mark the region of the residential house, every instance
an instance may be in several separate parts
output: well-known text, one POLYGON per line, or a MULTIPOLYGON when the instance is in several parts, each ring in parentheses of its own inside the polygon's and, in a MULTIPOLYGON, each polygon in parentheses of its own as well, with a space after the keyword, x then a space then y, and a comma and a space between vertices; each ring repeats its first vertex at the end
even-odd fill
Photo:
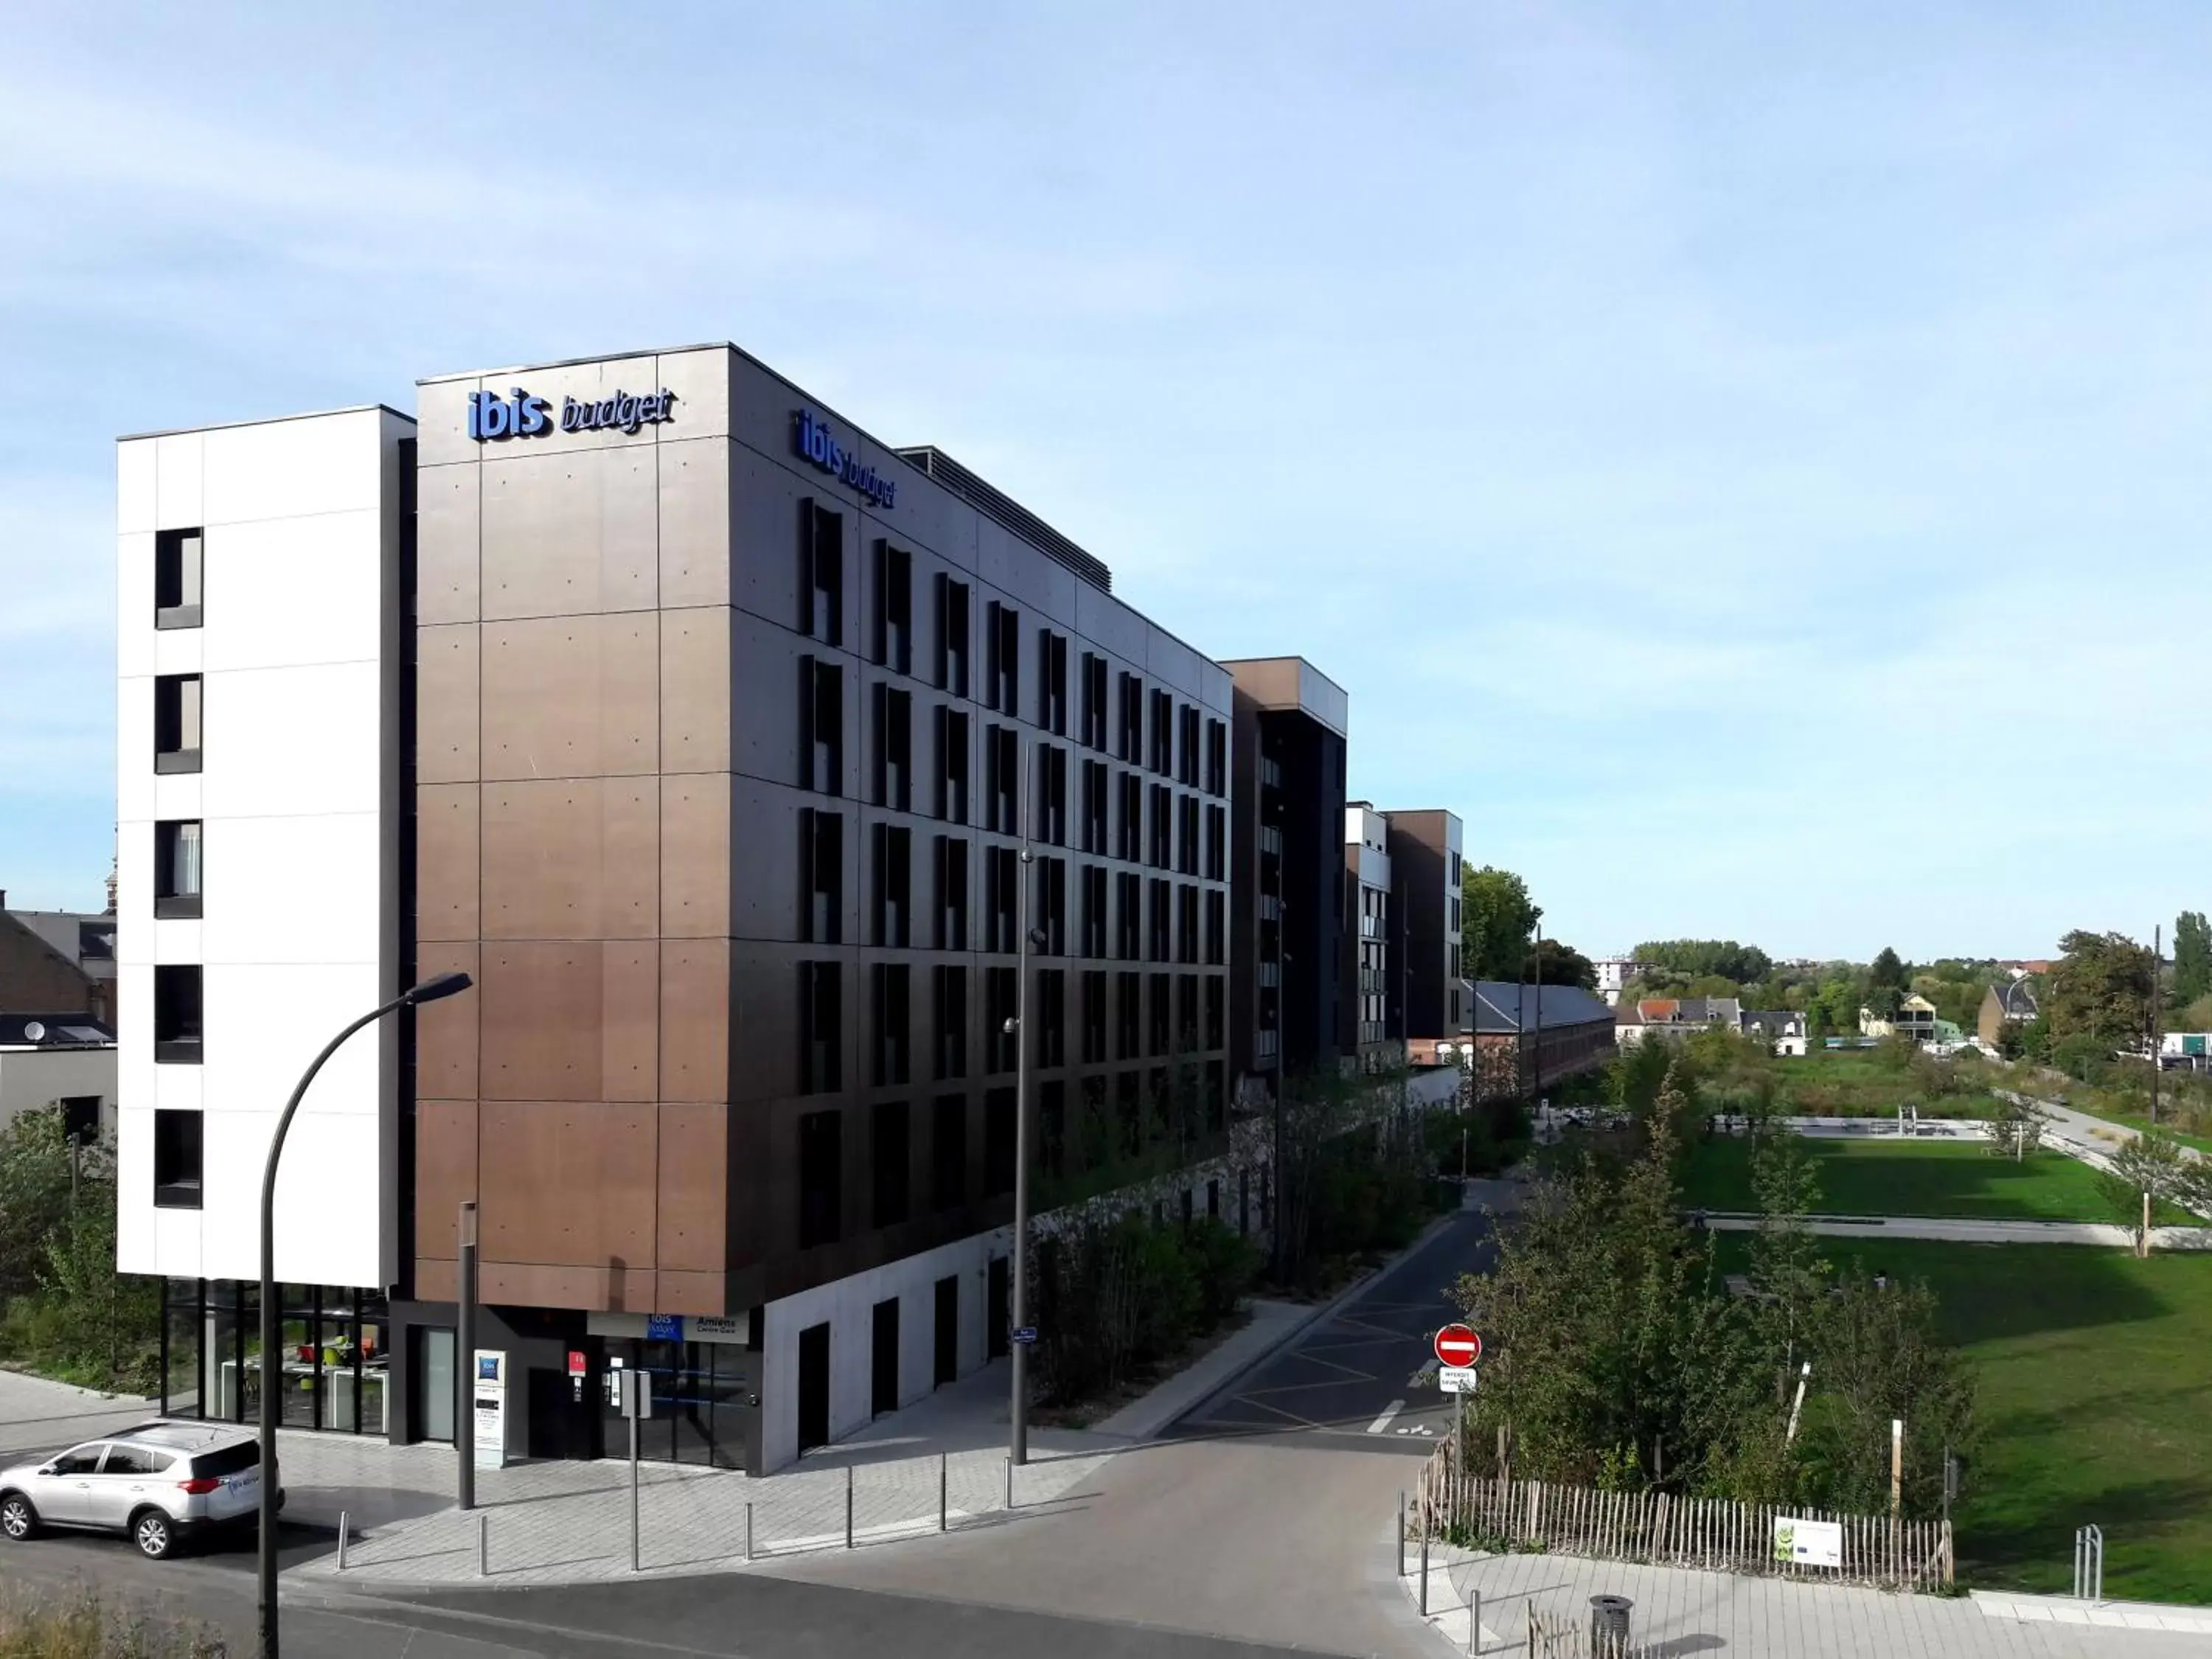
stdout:
POLYGON ((1993 984, 1985 994, 1978 1011, 1977 1026, 1981 1042, 1994 1048, 1998 1046, 2001 1032, 2007 1024, 2021 1025, 2036 1018, 2039 1009, 2029 979, 2025 975, 2002 984, 1993 984))
POLYGON ((1742 1015, 1740 999, 1730 997, 1689 997, 1682 998, 1649 998, 1622 1006, 1615 1011, 1616 1040, 1622 1046, 1632 1044, 1653 1031, 1668 1036, 1717 1024, 1740 1030, 1742 1015))
POLYGON ((1474 1047, 1474 1085, 1479 1097, 1498 1099, 1539 1095, 1547 1085, 1604 1064, 1615 1050, 1613 1011, 1591 993, 1577 987, 1547 985, 1539 988, 1517 982, 1478 981, 1472 983, 1471 1016, 1462 1034, 1474 1047))
POLYGON ((1596 993, 1610 1006, 1617 1006, 1627 984, 1642 976, 1650 965, 1628 957, 1613 957, 1599 959, 1593 964, 1597 975, 1596 993))
POLYGON ((1917 993, 1909 993, 1903 998, 1894 1016, 1887 1018, 1875 1015, 1870 1008, 1861 1007, 1858 1022, 1860 1035, 1877 1038, 1895 1035, 1921 1044, 1938 1040, 1938 1015, 1934 1005, 1917 993))
POLYGON ((6 908, 4 890, 0 890, 0 1011, 33 1013, 59 1011, 88 1015, 112 1024, 115 1012, 115 915, 6 908))
POLYGON ((0 1013, 0 1128, 23 1112, 61 1105, 86 1135, 112 1133, 117 1105, 118 1051, 112 1030, 82 1012, 66 1011, 43 1014, 0 1013))
POLYGON ((1802 1057, 1808 1054, 1808 1016, 1800 1011, 1781 1010, 1774 1011, 1744 1011, 1741 1016, 1741 1028, 1746 1037, 1756 1036, 1770 1044, 1771 1052, 1778 1055, 1802 1057))

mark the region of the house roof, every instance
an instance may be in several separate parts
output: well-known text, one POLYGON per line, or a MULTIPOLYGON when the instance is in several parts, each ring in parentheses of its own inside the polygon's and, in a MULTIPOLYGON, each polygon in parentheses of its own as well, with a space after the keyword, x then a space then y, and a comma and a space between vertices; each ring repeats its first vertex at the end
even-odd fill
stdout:
POLYGON ((1802 1029, 1806 1023, 1806 1014, 1796 1011, 1786 1010, 1758 1011, 1744 1010, 1740 1017, 1742 1028, 1747 1030, 1757 1027, 1771 1031, 1783 1032, 1802 1029))
POLYGON ((2002 1012, 2007 1018, 2033 1019, 2039 1012, 2038 1004, 2027 981, 2024 978, 2001 984, 1993 984, 1990 991, 1997 1000, 2002 1012))
POLYGON ((1540 988, 1513 981, 1474 981, 1473 1002, 1474 1029, 1477 1033, 1507 1034, 1530 1029, 1613 1023, 1614 1011, 1594 994, 1577 987, 1546 985, 1540 988))
POLYGON ((114 954, 117 919, 113 915, 70 912, 8 909, 4 915, 90 979, 110 980, 115 976, 114 954))
POLYGON ((1624 1004, 1618 1016, 1618 1023, 1627 1024, 1702 1024, 1723 1021, 1735 1022, 1741 1012, 1739 999, 1709 997, 1644 999, 1632 1006, 1624 1004))
POLYGON ((114 1046, 115 1033, 100 1022, 80 1012, 50 1013, 0 1013, 0 1048, 57 1048, 114 1046))

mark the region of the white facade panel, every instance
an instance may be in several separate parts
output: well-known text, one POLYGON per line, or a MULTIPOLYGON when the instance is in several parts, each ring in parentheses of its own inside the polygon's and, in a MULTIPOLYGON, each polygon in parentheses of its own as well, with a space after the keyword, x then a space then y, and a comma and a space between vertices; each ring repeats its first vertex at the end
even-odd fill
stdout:
MULTIPOLYGON (((408 423, 374 410, 124 442, 118 451, 118 1048, 119 1263, 131 1271, 225 1279, 257 1276, 258 1185, 269 1134, 302 1068, 337 1030, 378 1003, 381 988, 382 591, 400 528, 389 516, 386 482, 408 423), (151 1198, 155 1109, 203 1110, 203 1208, 155 1210, 151 1198), (202 773, 154 772, 154 674, 204 673, 202 773), (201 919, 154 919, 154 822, 198 818, 204 834, 201 919), (177 528, 204 532, 202 625, 167 630, 154 628, 154 533, 177 528), (154 963, 202 968, 201 1064, 154 1062, 154 963)), ((276 1271, 286 1281, 374 1287, 385 1283, 382 1103, 376 1036, 364 1031, 325 1067, 293 1125, 280 1183, 276 1271)))
MULTIPOLYGON (((203 786, 206 815, 210 820, 246 816, 301 816, 379 811, 380 779, 380 670, 373 659, 270 670, 208 672, 204 691, 204 726, 203 786)), ((374 878, 372 871, 331 873, 334 878, 374 878)))

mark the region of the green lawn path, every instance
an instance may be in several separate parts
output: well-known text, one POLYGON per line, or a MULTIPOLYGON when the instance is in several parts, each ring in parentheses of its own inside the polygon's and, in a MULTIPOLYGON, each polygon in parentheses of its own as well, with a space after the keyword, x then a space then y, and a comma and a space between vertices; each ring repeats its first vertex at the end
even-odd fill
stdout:
MULTIPOLYGON (((2048 1150, 2032 1152, 2021 1162, 1993 1156, 1980 1144, 1884 1139, 1847 1139, 1806 1137, 1802 1142, 1814 1161, 1820 1191, 1817 1211, 1827 1214, 2104 1222, 2125 1220, 2100 1191, 2096 1171, 2070 1156, 2048 1150)), ((1683 1180, 1684 1206, 1720 1212, 1755 1210, 1749 1141, 1740 1137, 1721 1137, 1693 1146, 1683 1180)), ((2155 1216, 2161 1224, 2188 1224, 2200 1219, 2165 1206, 2155 1216)))

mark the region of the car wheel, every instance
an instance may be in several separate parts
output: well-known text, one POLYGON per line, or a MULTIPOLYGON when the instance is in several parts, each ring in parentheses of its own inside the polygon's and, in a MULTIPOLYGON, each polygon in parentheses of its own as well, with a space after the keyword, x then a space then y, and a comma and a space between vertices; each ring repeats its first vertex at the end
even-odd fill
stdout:
POLYGON ((13 1540, 21 1541, 35 1536, 39 1529, 39 1522, 35 1510, 27 1498, 16 1493, 10 1493, 0 1500, 0 1534, 13 1540))
POLYGON ((134 1517, 131 1527, 131 1539, 142 1554, 150 1559, 161 1560, 170 1553, 174 1543, 174 1535, 168 1517, 158 1510, 147 1510, 134 1517))

